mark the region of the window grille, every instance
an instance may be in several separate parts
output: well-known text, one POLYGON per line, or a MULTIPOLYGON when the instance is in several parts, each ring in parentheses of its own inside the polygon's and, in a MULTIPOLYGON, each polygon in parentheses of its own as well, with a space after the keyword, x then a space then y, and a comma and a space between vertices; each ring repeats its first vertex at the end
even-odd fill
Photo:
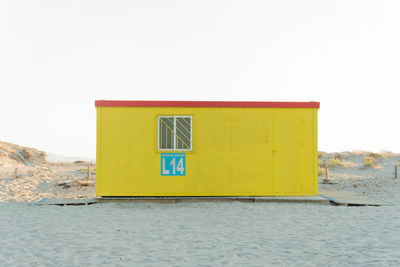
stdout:
POLYGON ((158 121, 158 150, 184 151, 192 150, 192 116, 159 116, 158 121))

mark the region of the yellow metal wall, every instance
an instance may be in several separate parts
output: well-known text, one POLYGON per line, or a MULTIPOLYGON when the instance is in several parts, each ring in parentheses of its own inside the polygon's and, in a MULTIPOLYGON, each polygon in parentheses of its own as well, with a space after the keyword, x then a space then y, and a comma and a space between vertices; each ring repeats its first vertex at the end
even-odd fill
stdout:
POLYGON ((243 196, 314 195, 318 194, 317 153, 317 109, 313 108, 178 108, 152 107, 97 107, 97 171, 96 194, 100 196, 243 196), (193 150, 186 153, 186 176, 161 176, 160 151, 157 150, 157 120, 159 115, 190 115, 193 119, 193 150))

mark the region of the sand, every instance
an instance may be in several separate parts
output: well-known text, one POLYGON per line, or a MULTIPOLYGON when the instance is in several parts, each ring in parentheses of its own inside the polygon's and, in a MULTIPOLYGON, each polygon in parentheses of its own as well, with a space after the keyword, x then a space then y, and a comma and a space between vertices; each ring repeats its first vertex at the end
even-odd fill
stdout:
MULTIPOLYGON (((0 202, 33 202, 38 201, 43 198, 86 198, 95 197, 95 183, 91 186, 79 186, 79 182, 87 180, 87 169, 88 163, 55 163, 46 161, 46 153, 33 148, 24 147, 0 141, 0 202)), ((96 178, 95 169, 95 165, 90 168, 93 172, 91 179, 95 182, 96 178)))
POLYGON ((395 266, 400 264, 400 240, 398 230, 400 226, 400 206, 386 207, 338 207, 327 205, 307 204, 259 203, 180 203, 176 204, 136 203, 107 203, 88 206, 45 206, 35 207, 20 203, 0 203, 1 244, 0 265, 19 265, 96 266, 100 265, 143 266, 211 266, 220 265, 243 266, 266 266, 270 265, 287 266, 344 266, 348 265, 371 266, 395 266))
MULTIPOLYGON (((38 201, 43 198, 91 198, 95 197, 95 185, 91 186, 79 186, 78 181, 87 181, 87 165, 83 164, 55 164, 46 163, 33 166, 28 166, 21 164, 7 164, 0 168, 0 202, 33 202, 38 201)), ((95 173, 93 173, 92 178, 95 182, 95 173)))
POLYGON ((43 196, 62 197, 91 197, 94 193, 93 189, 76 186, 65 188, 56 185, 64 180, 84 179, 84 174, 77 174, 80 166, 70 166, 42 164, 35 166, 21 167, 21 175, 27 176, 16 179, 12 178, 12 166, 0 166, 0 185, 2 189, 0 199, 0 266, 15 265, 97 266, 101 265, 124 266, 216 266, 220 265, 243 266, 356 266, 400 266, 400 181, 393 178, 393 168, 400 157, 395 156, 380 160, 377 168, 362 168, 362 155, 347 155, 344 160, 355 164, 348 168, 338 167, 332 170, 330 177, 332 184, 320 184, 320 190, 344 190, 362 193, 393 202, 395 206, 369 207, 344 207, 318 204, 268 203, 179 203, 175 204, 149 203, 105 203, 86 206, 37 206, 30 204, 43 196))
MULTIPOLYGON (((324 184, 323 181, 324 177, 319 177, 319 191, 347 191, 360 193, 366 195, 376 197, 388 201, 392 201, 396 202, 400 200, 400 155, 395 155, 385 158, 377 158, 377 167, 364 167, 362 159, 367 156, 356 153, 347 155, 343 153, 345 156, 343 161, 349 163, 353 167, 334 167, 329 173, 329 180, 334 184, 324 184), (394 166, 398 165, 398 178, 394 180, 394 166)), ((327 160, 328 156, 321 159, 322 160, 327 160)))

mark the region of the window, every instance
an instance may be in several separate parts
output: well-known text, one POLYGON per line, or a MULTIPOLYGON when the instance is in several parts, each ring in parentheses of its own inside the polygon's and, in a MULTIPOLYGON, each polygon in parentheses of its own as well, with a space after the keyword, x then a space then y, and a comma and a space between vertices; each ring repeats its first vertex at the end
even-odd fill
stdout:
POLYGON ((192 116, 158 116, 158 150, 186 151, 192 150, 192 116))

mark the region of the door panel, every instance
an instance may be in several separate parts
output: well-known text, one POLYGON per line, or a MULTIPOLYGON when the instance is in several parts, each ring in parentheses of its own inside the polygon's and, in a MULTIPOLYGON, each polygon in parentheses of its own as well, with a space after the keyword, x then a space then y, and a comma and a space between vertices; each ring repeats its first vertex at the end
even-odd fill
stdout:
POLYGON ((302 172, 303 170, 302 165, 303 155, 302 157, 303 150, 302 146, 303 142, 303 124, 300 116, 292 116, 289 115, 285 116, 273 116, 273 149, 272 154, 273 166, 273 188, 274 192, 294 193, 302 191, 302 172))

